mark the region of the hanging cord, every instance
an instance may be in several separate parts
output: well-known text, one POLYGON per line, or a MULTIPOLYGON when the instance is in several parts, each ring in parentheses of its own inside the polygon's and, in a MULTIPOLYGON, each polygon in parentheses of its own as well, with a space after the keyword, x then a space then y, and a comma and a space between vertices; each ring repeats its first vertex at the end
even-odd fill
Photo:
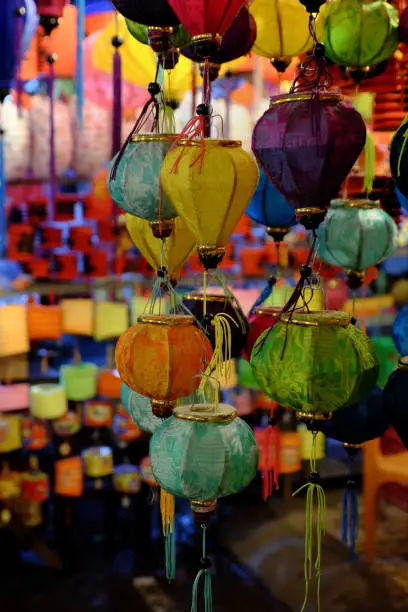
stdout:
POLYGON ((313 52, 307 55, 301 64, 298 72, 294 80, 290 89, 290 93, 301 92, 307 92, 311 91, 317 95, 320 90, 326 90, 330 88, 332 84, 332 78, 327 67, 327 61, 325 57, 325 48, 323 44, 319 42, 316 32, 316 18, 313 14, 309 14, 309 31, 314 43, 313 52))
POLYGON ((355 560, 355 548, 358 535, 359 520, 358 511, 358 497, 354 472, 355 462, 355 455, 349 455, 349 474, 346 488, 344 492, 342 507, 342 541, 345 546, 350 546, 350 556, 351 560, 355 560))
POLYGON ((55 116, 54 93, 55 78, 54 63, 57 58, 56 54, 51 54, 46 58, 49 65, 48 93, 50 102, 50 128, 49 139, 50 161, 49 159, 50 167, 50 215, 53 219, 55 204, 57 186, 56 183, 56 172, 55 149, 55 116))
POLYGON ((255 313, 256 308, 260 307, 267 299, 271 295, 273 288, 277 282, 277 278, 273 276, 270 276, 267 281, 267 283, 259 296, 252 306, 249 312, 249 316, 255 313))
POLYGON ((204 580, 204 612, 212 612, 213 610, 211 576, 209 569, 211 566, 211 560, 207 557, 206 544, 206 536, 207 526, 205 523, 201 525, 202 533, 202 556, 200 560, 200 564, 201 568, 198 572, 193 584, 192 595, 191 612, 198 612, 198 590, 200 581, 203 576, 204 580))
POLYGON ((119 33, 119 16, 117 12, 115 14, 115 34, 111 39, 111 44, 114 49, 113 58, 112 84, 113 90, 113 101, 112 124, 112 156, 116 155, 121 148, 122 138, 122 61, 121 54, 119 50, 123 43, 123 39, 119 33))
POLYGON ((308 601, 309 593, 309 586, 312 579, 312 572, 314 568, 317 585, 317 612, 320 612, 320 594, 321 572, 321 556, 322 540, 325 530, 326 501, 324 491, 320 483, 320 476, 317 470, 316 451, 316 440, 319 432, 314 431, 313 436, 310 460, 310 472, 309 481, 292 494, 294 496, 306 489, 306 516, 305 539, 304 575, 305 579, 305 595, 302 607, 301 612, 305 610, 308 601), (313 563, 314 550, 316 547, 316 553, 314 562, 313 563))
POLYGON ((175 534, 174 520, 175 512, 175 503, 174 496, 163 489, 160 490, 160 507, 162 522, 163 535, 165 539, 165 557, 166 577, 168 581, 172 581, 175 577, 176 571, 176 557, 175 534))

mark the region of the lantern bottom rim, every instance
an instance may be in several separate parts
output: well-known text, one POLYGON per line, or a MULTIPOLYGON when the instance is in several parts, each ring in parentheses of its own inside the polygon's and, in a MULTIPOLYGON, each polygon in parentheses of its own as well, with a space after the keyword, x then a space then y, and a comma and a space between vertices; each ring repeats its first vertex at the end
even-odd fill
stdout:
POLYGON ((301 411, 297 411, 296 414, 297 418, 302 420, 319 421, 327 421, 331 419, 332 418, 332 414, 331 412, 325 413, 320 413, 301 411))
POLYGON ((155 417, 162 418, 166 418, 172 415, 175 404, 175 400, 165 400, 151 399, 152 412, 155 417))

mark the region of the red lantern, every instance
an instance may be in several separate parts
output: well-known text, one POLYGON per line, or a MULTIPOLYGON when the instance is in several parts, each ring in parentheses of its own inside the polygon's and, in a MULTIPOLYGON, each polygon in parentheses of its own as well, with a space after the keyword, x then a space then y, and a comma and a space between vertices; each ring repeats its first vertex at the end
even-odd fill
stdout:
POLYGON ((59 280, 63 280, 67 281, 75 279, 77 276, 77 268, 78 262, 76 254, 62 254, 60 255, 55 255, 55 278, 59 280))
POLYGON ((341 184, 355 163, 364 146, 366 138, 366 128, 361 115, 340 94, 329 91, 321 91, 317 94, 312 91, 294 91, 292 93, 271 98, 270 107, 256 124, 253 133, 252 148, 255 156, 265 172, 290 204, 296 209, 296 214, 307 227, 315 227, 320 223, 331 200, 337 196, 341 184))
POLYGON ((131 20, 149 26, 162 27, 179 25, 179 20, 171 8, 167 0, 112 0, 113 4, 119 13, 131 20))
POLYGON ((257 340, 264 331, 272 327, 276 322, 282 310, 273 308, 259 307, 261 308, 256 308, 254 314, 250 315, 248 319, 250 326, 246 341, 246 345, 242 352, 242 356, 248 361, 250 360, 252 350, 257 340))
POLYGON ((212 40, 219 41, 226 31, 231 25, 241 8, 246 4, 245 0, 169 0, 170 5, 188 32, 193 37, 193 41, 198 42, 212 40))
POLYGON ((34 244, 35 232, 34 227, 27 224, 16 223, 18 224, 10 224, 7 231, 8 237, 7 258, 13 260, 23 263, 29 262, 33 259, 34 251, 34 244))
POLYGON ((99 250, 101 251, 93 251, 89 253, 84 256, 84 271, 85 275, 95 278, 102 278, 108 276, 108 253, 105 251, 99 250))
POLYGON ((62 247, 63 244, 62 239, 62 229, 52 226, 48 226, 40 228, 40 238, 41 246, 47 249, 54 249, 62 247))
POLYGON ((69 245, 72 250, 77 251, 84 253, 89 253, 92 249, 92 238, 93 232, 92 227, 88 226, 70 227, 69 245))

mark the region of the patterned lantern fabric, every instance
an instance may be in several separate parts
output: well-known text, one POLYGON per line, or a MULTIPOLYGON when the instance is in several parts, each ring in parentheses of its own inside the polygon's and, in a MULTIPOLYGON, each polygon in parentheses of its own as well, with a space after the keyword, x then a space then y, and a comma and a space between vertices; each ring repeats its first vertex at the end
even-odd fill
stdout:
POLYGON ((234 19, 241 8, 245 4, 245 0, 169 0, 170 5, 190 35, 199 37, 207 35, 218 36, 223 36, 226 31, 231 25, 234 19))
POLYGON ((251 357, 251 365, 256 379, 262 390, 281 405, 301 412, 326 414, 356 402, 367 394, 377 381, 379 370, 379 366, 374 347, 366 335, 350 324, 350 315, 335 310, 317 313, 295 313, 283 315, 280 321, 276 323, 271 330, 265 331, 254 346, 251 357))
POLYGON ((212 351, 209 341, 195 325, 193 317, 182 315, 149 315, 140 316, 137 323, 126 331, 120 338, 116 347, 116 365, 122 381, 134 391, 155 401, 165 408, 167 412, 176 399, 188 395, 198 387, 199 383, 198 375, 203 372, 211 357, 212 351))
POLYGON ((251 428, 237 416, 234 408, 225 404, 211 405, 198 404, 175 408, 173 416, 165 421, 155 432, 151 441, 150 454, 153 473, 160 486, 170 493, 188 499, 192 502, 213 502, 217 499, 241 491, 251 482, 256 473, 258 465, 258 449, 251 428))
POLYGON ((134 135, 121 156, 120 152, 113 160, 108 175, 108 188, 113 199, 119 207, 134 216, 151 221, 163 219, 170 219, 176 217, 177 213, 166 194, 161 192, 160 181, 160 171, 164 158, 177 136, 159 134, 134 135), (119 162, 116 161, 120 155, 119 162))
POLYGON ((398 27, 399 21, 398 10, 389 3, 383 0, 377 0, 373 2, 365 2, 361 0, 334 0, 323 9, 324 17, 324 28, 323 41, 325 45, 327 57, 332 61, 341 66, 352 68, 366 68, 380 63, 388 59, 398 47, 398 27))
POLYGON ((330 92, 320 92, 318 98, 309 93, 297 93, 271 98, 271 106, 255 125, 252 146, 255 156, 265 172, 290 204, 301 213, 305 210, 326 208, 337 193, 341 184, 355 163, 365 144, 366 130, 362 117, 341 95, 330 92))
POLYGON ((121 393, 121 398, 122 404, 132 420, 141 430, 153 433, 159 425, 163 422, 161 418, 155 416, 152 412, 150 399, 139 394, 132 390, 123 383, 122 382, 121 393))
POLYGON ((383 406, 385 411, 390 419, 392 424, 404 445, 408 450, 408 424, 407 395, 406 393, 408 381, 408 366, 407 359, 403 357, 399 361, 396 369, 391 373, 383 392, 383 406))
POLYGON ((162 27, 178 25, 179 21, 166 0, 151 0, 147 3, 146 0, 113 0, 113 4, 119 13, 128 19, 144 25, 162 27))
POLYGON ((394 322, 392 333, 395 346, 399 353, 403 356, 408 355, 408 303, 401 310, 396 318, 394 322))
POLYGON ((391 255, 397 247, 398 230, 392 218, 380 208, 380 203, 367 200, 334 200, 331 205, 326 218, 318 230, 318 256, 327 263, 354 271, 363 271, 371 266, 376 265, 391 255))
POLYGON ((30 166, 30 137, 28 116, 28 112, 23 107, 19 110, 15 104, 5 101, 2 105, 2 121, 6 128, 4 134, 4 154, 5 174, 7 181, 21 180, 26 177, 30 166))
POLYGON ((269 228, 288 228, 296 224, 296 218, 293 209, 283 196, 268 178, 266 174, 261 169, 259 181, 256 191, 247 209, 246 213, 252 220, 269 228))

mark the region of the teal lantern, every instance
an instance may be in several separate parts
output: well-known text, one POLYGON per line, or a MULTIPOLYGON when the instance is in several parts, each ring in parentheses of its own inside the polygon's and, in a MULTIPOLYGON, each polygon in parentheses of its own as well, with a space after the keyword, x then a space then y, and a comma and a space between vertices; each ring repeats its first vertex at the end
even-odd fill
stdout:
POLYGON ((295 312, 282 315, 273 327, 262 334, 252 350, 251 365, 256 379, 262 391, 282 406, 296 410, 300 416, 313 421, 328 417, 335 410, 355 403, 365 396, 377 382, 379 366, 374 347, 366 335, 350 323, 350 316, 344 312, 330 311, 302 313, 295 312))
POLYGON ((254 478, 258 465, 258 449, 251 428, 238 417, 235 409, 227 404, 193 404, 177 407, 171 416, 155 431, 150 444, 151 465, 154 476, 161 487, 171 494, 189 499, 195 516, 202 522, 206 522, 214 511, 217 499, 243 490, 254 478))
MULTIPOLYGON (((164 225, 169 229, 168 236, 171 232, 173 220, 177 215, 176 211, 170 201, 161 189, 160 182, 160 172, 164 158, 175 140, 176 135, 168 134, 135 134, 125 148, 112 160, 110 170, 108 174, 108 187, 111 197, 121 209, 138 218, 144 219, 150 222, 154 233, 157 226, 162 230, 164 225)), ((162 232, 156 237, 165 237, 162 232)))
POLYGON ((121 402, 126 411, 134 423, 142 430, 151 433, 164 421, 161 418, 157 417, 152 413, 151 402, 150 398, 141 395, 132 390, 124 383, 121 384, 121 402))
POLYGON ((318 241, 317 254, 324 262, 336 266, 344 267, 349 277, 361 282, 365 270, 371 266, 377 265, 391 255, 397 247, 397 227, 390 215, 380 208, 379 202, 373 202, 369 200, 334 200, 324 221, 318 229, 318 241))

